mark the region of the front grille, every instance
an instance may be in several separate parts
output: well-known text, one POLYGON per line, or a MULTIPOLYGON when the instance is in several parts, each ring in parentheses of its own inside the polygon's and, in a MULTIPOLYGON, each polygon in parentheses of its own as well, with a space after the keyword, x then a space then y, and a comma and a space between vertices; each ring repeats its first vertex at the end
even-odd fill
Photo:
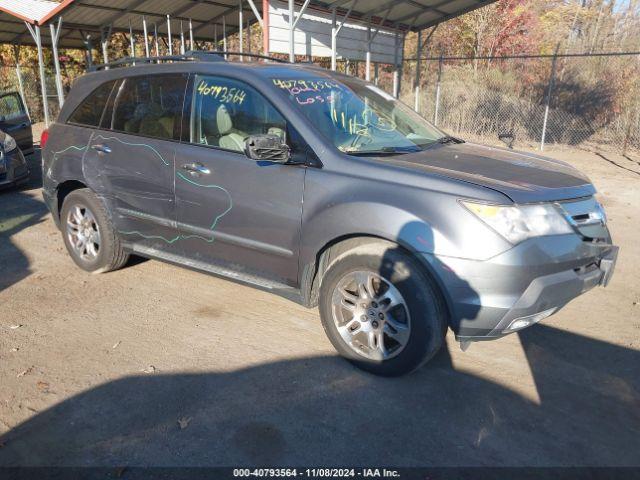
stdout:
POLYGON ((608 232, 606 226, 606 216, 604 210, 594 197, 588 197, 590 198, 563 202, 558 203, 564 212, 567 219, 585 238, 596 241, 608 237, 608 232))

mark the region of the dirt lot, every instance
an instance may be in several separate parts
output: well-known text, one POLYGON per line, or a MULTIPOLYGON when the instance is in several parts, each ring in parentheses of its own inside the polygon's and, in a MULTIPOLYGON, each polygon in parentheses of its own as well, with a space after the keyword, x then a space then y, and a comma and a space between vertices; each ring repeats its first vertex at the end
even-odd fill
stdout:
POLYGON ((596 183, 609 214, 611 230, 621 250, 617 271, 609 288, 589 292, 540 325, 498 341, 473 345, 463 354, 450 334, 447 348, 426 368, 400 379, 380 379, 358 371, 336 356, 321 328, 316 311, 231 282, 154 261, 137 261, 120 271, 102 275, 85 274, 74 266, 40 198, 37 159, 31 159, 36 175, 27 190, 0 192, 0 465, 198 465, 424 465, 532 465, 640 465, 640 227, 640 162, 613 155, 599 156, 583 152, 551 152, 587 172, 596 183))

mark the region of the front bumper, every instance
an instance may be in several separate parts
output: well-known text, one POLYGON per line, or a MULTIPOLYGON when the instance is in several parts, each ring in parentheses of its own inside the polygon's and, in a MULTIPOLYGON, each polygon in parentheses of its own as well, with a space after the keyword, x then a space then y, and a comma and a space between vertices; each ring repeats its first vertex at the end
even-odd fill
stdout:
POLYGON ((609 238, 606 242, 587 242, 577 235, 560 235, 530 239, 495 257, 485 261, 468 260, 424 254, 425 258, 434 270, 439 279, 447 297, 451 313, 451 326, 459 340, 466 341, 487 340, 500 337, 531 325, 555 313, 574 298, 599 285, 606 286, 612 277, 617 257, 618 247, 611 245, 609 238))
POLYGON ((0 152, 0 189, 10 187, 20 183, 25 182, 28 178, 30 173, 25 159, 20 149, 15 149, 9 152, 0 152))

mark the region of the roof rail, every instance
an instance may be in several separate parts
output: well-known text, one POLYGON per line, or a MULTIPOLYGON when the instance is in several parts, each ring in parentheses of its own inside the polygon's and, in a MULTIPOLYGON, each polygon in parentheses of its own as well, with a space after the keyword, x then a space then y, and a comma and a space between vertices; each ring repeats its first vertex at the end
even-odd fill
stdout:
POLYGON ((179 61, 197 61, 200 59, 184 55, 171 55, 167 56, 141 57, 127 57, 111 62, 103 64, 93 64, 87 69, 90 71, 95 71, 110 68, 139 64, 156 63, 172 61, 178 62, 179 61))
POLYGON ((289 61, 265 55, 241 52, 229 51, 188 51, 181 55, 156 56, 148 57, 127 57, 111 62, 103 64, 93 64, 87 69, 90 71, 96 71, 111 68, 139 64, 143 64, 169 62, 194 61, 209 61, 213 62, 226 61, 226 57, 230 55, 262 59, 280 63, 290 63, 289 61))
POLYGON ((259 54, 249 53, 245 52, 229 51, 208 51, 192 50, 187 52, 184 54, 190 56, 207 61, 209 56, 225 57, 230 55, 268 60, 279 63, 290 63, 289 61, 275 57, 259 54))

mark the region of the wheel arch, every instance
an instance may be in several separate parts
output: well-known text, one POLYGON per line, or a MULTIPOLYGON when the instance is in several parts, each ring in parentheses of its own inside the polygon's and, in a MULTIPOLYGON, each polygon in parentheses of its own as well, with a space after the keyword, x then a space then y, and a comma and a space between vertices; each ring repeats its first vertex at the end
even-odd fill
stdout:
POLYGON ((57 185, 56 190, 56 209, 55 213, 56 217, 56 220, 60 221, 60 214, 65 198, 72 192, 79 189, 87 188, 87 185, 81 181, 73 179, 67 180, 57 185))
POLYGON ((401 239, 396 240, 378 235, 363 233, 351 233, 334 238, 326 242, 317 252, 313 260, 305 264, 302 269, 301 292, 304 304, 309 307, 317 306, 321 279, 328 268, 339 256, 358 247, 371 243, 387 243, 399 249, 416 260, 423 272, 434 281, 444 300, 447 311, 448 324, 450 322, 452 311, 452 301, 442 280, 433 267, 414 247, 401 239))

